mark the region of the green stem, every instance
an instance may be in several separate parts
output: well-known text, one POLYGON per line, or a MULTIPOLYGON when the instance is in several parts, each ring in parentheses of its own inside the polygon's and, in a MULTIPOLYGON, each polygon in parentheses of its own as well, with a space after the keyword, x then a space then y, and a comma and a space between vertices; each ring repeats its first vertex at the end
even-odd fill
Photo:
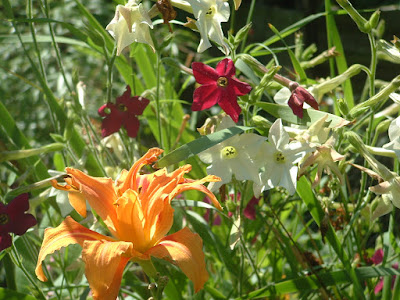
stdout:
POLYGON ((160 101, 160 70, 161 62, 160 55, 157 51, 157 76, 156 95, 156 109, 158 125, 159 142, 161 149, 164 149, 164 146, 162 132, 161 116, 160 101))
MULTIPOLYGON (((256 0, 252 0, 252 2, 251 2, 248 14, 246 21, 246 24, 249 24, 251 21, 253 17, 255 6, 255 4, 256 0)), ((246 43, 248 34, 246 34, 242 41, 241 45, 240 52, 243 52, 245 48, 246 43)))

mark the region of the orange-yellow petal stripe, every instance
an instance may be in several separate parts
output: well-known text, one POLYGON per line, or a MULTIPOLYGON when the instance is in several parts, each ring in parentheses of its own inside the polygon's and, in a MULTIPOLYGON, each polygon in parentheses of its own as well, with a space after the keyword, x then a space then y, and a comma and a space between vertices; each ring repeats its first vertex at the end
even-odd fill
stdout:
POLYGON ((189 279, 193 281, 195 292, 197 292, 202 289, 209 276, 205 264, 205 257, 202 248, 203 243, 198 234, 193 234, 186 226, 185 228, 162 239, 158 245, 148 250, 145 254, 167 260, 178 266, 189 279))
POLYGON ((46 256, 53 253, 58 250, 71 244, 76 244, 83 245, 84 241, 89 240, 100 240, 104 239, 108 240, 112 240, 111 238, 107 237, 88 229, 75 221, 71 217, 67 217, 58 227, 54 228, 49 228, 45 230, 44 239, 39 253, 38 260, 35 271, 36 275, 40 281, 48 281, 43 271, 42 267, 42 263, 46 256))
POLYGON ((83 246, 82 257, 85 264, 85 274, 93 294, 93 298, 96 300, 116 300, 119 291, 124 268, 132 255, 132 243, 119 241, 112 242, 102 241, 86 241, 83 246))

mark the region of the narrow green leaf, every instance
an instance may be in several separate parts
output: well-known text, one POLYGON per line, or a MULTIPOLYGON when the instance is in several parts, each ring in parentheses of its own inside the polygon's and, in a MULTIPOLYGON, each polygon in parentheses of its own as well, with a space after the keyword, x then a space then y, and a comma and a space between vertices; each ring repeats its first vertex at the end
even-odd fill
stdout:
MULTIPOLYGON (((328 48, 336 47, 336 51, 341 55, 335 56, 335 60, 336 64, 339 74, 345 72, 348 68, 346 58, 338 29, 335 21, 334 16, 331 10, 331 4, 330 0, 325 0, 326 18, 326 23, 328 42, 328 48)), ((354 99, 351 81, 347 79, 343 84, 344 93, 345 99, 350 110, 354 105, 354 99)), ((334 71, 335 70, 331 70, 331 77, 335 77, 334 71)), ((336 105, 335 101, 335 111, 338 111, 336 105)))
POLYGON ((15 300, 36 300, 36 298, 32 296, 25 294, 20 293, 13 290, 8 289, 4 288, 0 288, 0 299, 15 300))
POLYGON ((272 103, 258 102, 254 104, 259 107, 260 107, 268 113, 277 118, 281 118, 283 120, 293 124, 304 125, 309 126, 323 117, 328 115, 327 122, 330 122, 329 127, 332 128, 341 127, 350 124, 350 122, 338 116, 321 111, 315 110, 311 108, 309 109, 303 109, 303 118, 300 118, 293 114, 293 113, 289 106, 272 103))
POLYGON ((168 166, 177 163, 197 154, 235 135, 243 132, 246 130, 251 129, 251 127, 239 126, 235 126, 237 127, 232 127, 213 133, 209 135, 200 137, 200 138, 186 144, 171 152, 159 160, 155 165, 155 167, 160 168, 168 166))
MULTIPOLYGON (((292 293, 309 290, 310 289, 316 289, 320 288, 320 284, 315 275, 310 275, 308 276, 287 280, 274 284, 268 286, 252 292, 247 295, 245 299, 256 299, 266 297, 273 295, 279 295, 292 293)), ((391 276, 400 274, 398 270, 392 268, 380 267, 361 267, 354 270, 360 280, 384 276, 391 276)), ((341 284, 351 284, 351 282, 347 276, 345 270, 338 270, 330 272, 320 273, 319 272, 318 277, 325 286, 333 286, 341 284)))

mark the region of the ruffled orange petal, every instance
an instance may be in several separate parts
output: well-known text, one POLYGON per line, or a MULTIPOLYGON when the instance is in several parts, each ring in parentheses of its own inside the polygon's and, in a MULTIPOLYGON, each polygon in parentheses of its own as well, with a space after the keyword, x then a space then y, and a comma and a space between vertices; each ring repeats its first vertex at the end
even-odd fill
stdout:
POLYGON ((90 205, 96 212, 101 218, 108 227, 113 234, 115 234, 117 229, 115 206, 114 205, 117 197, 112 179, 108 178, 96 178, 88 175, 76 169, 70 168, 66 168, 66 172, 71 175, 74 181, 79 185, 78 187, 83 194, 90 205))
POLYGON ((128 242, 85 241, 83 246, 82 257, 85 264, 85 274, 93 294, 93 299, 110 300, 114 300, 117 298, 122 278, 124 268, 129 260, 132 256, 132 243, 128 242))
POLYGON ((78 223, 68 216, 58 227, 54 228, 49 228, 45 230, 43 242, 39 253, 37 265, 35 271, 36 275, 40 281, 48 281, 42 269, 42 263, 46 256, 53 253, 58 250, 71 244, 78 244, 83 246, 84 241, 89 240, 101 240, 103 239, 112 241, 112 239, 90 230, 78 223))
POLYGON ((119 192, 120 196, 121 195, 129 188, 133 190, 137 190, 137 184, 136 180, 138 173, 143 166, 155 162, 158 158, 158 156, 162 154, 164 150, 157 148, 151 148, 150 150, 137 161, 134 164, 126 175, 126 177, 124 173, 125 180, 122 182, 118 181, 118 185, 117 185, 119 192))
POLYGON ((213 193, 209 190, 203 184, 206 182, 216 182, 222 180, 217 176, 213 175, 209 175, 199 180, 185 179, 185 183, 183 183, 177 186, 169 195, 169 199, 171 200, 179 194, 185 191, 190 190, 197 190, 204 193, 205 194, 209 197, 213 204, 218 210, 222 211, 222 208, 220 204, 213 193))
POLYGON ((86 204, 86 200, 84 196, 80 191, 78 188, 73 186, 71 178, 65 178, 64 180, 68 183, 65 185, 61 185, 55 180, 51 180, 51 183, 53 187, 59 190, 67 191, 70 204, 82 217, 86 217, 87 213, 86 204))
POLYGON ((159 244, 148 251, 145 254, 167 260, 178 266, 189 279, 193 281, 195 292, 197 292, 202 289, 204 284, 208 279, 209 275, 206 269, 205 258, 202 248, 203 243, 198 234, 193 234, 186 226, 185 228, 162 239, 159 244))

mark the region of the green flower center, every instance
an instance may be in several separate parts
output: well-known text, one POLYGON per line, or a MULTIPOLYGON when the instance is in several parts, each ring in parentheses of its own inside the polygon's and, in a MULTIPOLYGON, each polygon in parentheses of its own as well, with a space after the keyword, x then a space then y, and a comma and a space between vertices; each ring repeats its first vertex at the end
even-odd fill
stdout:
POLYGON ((118 108, 119 110, 124 112, 127 111, 127 107, 123 104, 118 104, 118 108))
POLYGON ((10 218, 8 214, 2 213, 4 214, 0 214, 0 225, 4 225, 8 223, 10 220, 10 218))
POLYGON ((235 147, 231 146, 226 146, 228 147, 224 147, 221 151, 222 158, 226 159, 230 159, 235 158, 238 154, 238 153, 235 147))
POLYGON ((215 11, 216 11, 214 6, 211 6, 206 13, 206 16, 212 17, 215 13, 215 11))
POLYGON ((279 151, 275 152, 274 157, 274 159, 275 159, 277 163, 285 163, 285 157, 282 152, 279 151))
POLYGON ((225 88, 228 84, 228 79, 225 77, 222 76, 217 79, 217 84, 219 87, 223 87, 225 88))

